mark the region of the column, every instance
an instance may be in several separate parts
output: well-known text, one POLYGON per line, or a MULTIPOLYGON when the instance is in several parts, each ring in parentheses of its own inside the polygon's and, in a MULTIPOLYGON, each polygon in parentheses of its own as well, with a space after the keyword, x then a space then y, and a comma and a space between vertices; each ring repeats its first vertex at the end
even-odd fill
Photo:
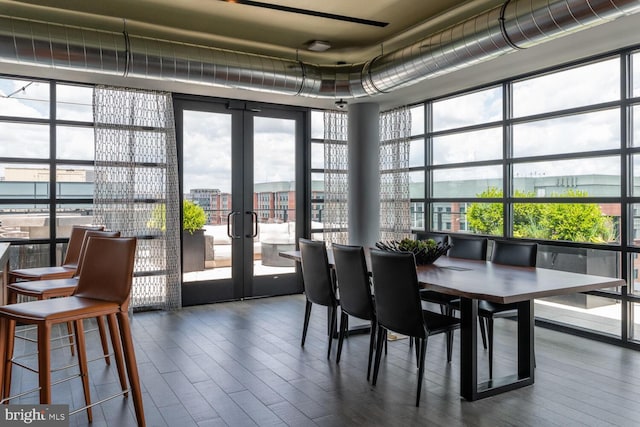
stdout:
POLYGON ((349 180, 348 197, 348 227, 350 244, 372 247, 379 238, 380 211, 379 200, 379 105, 375 103, 360 103, 348 105, 348 157, 349 163, 348 176, 349 180))

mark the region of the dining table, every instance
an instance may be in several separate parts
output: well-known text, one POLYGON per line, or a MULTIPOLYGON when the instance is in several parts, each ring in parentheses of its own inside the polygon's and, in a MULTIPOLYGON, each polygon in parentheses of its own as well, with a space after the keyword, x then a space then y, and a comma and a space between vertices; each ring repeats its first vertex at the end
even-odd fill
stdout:
MULTIPOLYGON (((430 265, 420 265, 416 267, 418 280, 420 287, 460 297, 460 395, 468 401, 474 401, 534 384, 534 299, 627 285, 623 279, 534 267, 518 267, 498 264, 488 261, 471 260, 442 256, 430 265), (478 302, 481 300, 504 304, 514 303, 517 308, 517 370, 513 374, 478 382, 478 302)), ((302 260, 299 251, 282 251, 280 256, 298 261, 302 260)), ((332 252, 328 250, 329 264, 333 264, 332 252)))

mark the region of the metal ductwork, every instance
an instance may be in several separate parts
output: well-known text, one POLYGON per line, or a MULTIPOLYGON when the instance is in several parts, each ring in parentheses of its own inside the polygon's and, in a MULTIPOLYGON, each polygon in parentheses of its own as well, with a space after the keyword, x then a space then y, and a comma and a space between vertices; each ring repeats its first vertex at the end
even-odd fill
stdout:
POLYGON ((420 81, 488 60, 507 53, 533 46, 558 37, 598 25, 640 11, 640 0, 507 0, 504 4, 425 38, 404 48, 375 58, 365 63, 337 66, 312 64, 172 41, 153 39, 129 34, 74 27, 0 15, 0 61, 13 63, 153 79, 166 80, 311 97, 334 98, 349 98, 375 95, 411 85, 420 81))

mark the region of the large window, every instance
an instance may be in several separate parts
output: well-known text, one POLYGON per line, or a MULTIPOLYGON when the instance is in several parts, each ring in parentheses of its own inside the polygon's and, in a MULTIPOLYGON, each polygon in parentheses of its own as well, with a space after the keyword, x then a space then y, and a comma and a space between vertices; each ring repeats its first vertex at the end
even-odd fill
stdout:
POLYGON ((550 325, 559 323, 621 340, 640 341, 640 329, 635 328, 638 316, 633 317, 640 303, 640 285, 637 285, 640 267, 640 135, 640 53, 621 53, 567 67, 562 67, 413 106, 414 117, 424 117, 411 145, 425 161, 412 163, 412 222, 414 231, 425 229, 450 233, 471 233, 497 238, 534 240, 541 243, 537 265, 541 267, 627 278, 631 284, 628 293, 619 288, 536 302, 536 316, 550 325), (628 61, 631 65, 628 76, 623 65, 628 61))
POLYGON ((0 77, 0 192, 0 239, 12 239, 11 268, 43 266, 60 263, 65 247, 56 240, 68 238, 72 224, 89 224, 93 221, 94 144, 92 87, 6 77, 0 77))

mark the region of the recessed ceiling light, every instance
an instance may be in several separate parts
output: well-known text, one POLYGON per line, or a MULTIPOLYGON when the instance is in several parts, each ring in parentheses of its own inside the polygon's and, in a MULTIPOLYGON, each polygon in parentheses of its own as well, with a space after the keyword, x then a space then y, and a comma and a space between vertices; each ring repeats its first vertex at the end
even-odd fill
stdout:
POLYGON ((327 50, 332 47, 331 46, 328 42, 324 41, 315 40, 310 42, 307 48, 309 50, 318 52, 322 52, 327 50))

